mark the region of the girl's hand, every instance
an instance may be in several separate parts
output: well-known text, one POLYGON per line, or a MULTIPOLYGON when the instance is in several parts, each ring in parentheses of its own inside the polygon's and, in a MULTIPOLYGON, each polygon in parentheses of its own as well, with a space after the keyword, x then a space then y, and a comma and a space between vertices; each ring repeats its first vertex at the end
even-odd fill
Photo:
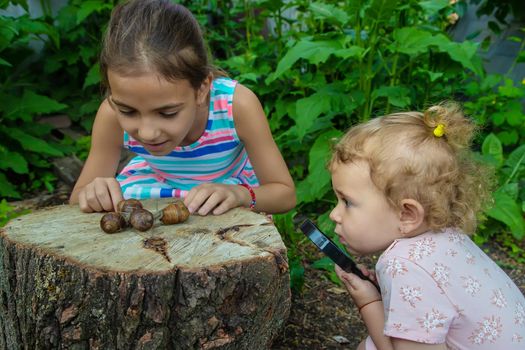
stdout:
POLYGON ((101 177, 97 177, 93 181, 89 183, 79 192, 78 201, 80 209, 84 212, 114 211, 118 203, 123 199, 121 187, 116 179, 112 177, 105 178, 101 177))
POLYGON ((195 187, 190 190, 184 201, 191 214, 196 213, 200 215, 206 215, 211 212, 215 215, 219 215, 231 209, 236 207, 249 205, 251 198, 248 190, 242 186, 211 183, 206 183, 195 187))
MULTIPOLYGON (((369 281, 364 280, 360 279, 356 274, 348 273, 341 269, 339 266, 335 265, 335 270, 337 275, 342 281, 351 296, 358 308, 366 304, 375 300, 382 300, 381 296, 374 285, 369 281)), ((368 271, 365 267, 359 266, 364 275, 370 278, 371 280, 376 281, 375 273, 368 271)))

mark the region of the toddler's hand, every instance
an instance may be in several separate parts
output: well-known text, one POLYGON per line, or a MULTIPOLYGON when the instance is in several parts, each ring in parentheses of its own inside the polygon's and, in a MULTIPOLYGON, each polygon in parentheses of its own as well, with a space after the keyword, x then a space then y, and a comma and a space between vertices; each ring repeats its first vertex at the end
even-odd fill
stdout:
MULTIPOLYGON (((352 273, 348 273, 341 269, 340 267, 336 265, 335 268, 336 273, 343 283, 357 306, 360 307, 374 300, 381 299, 381 296, 374 285, 370 281, 362 280, 356 275, 352 273)), ((375 273, 369 271, 365 268, 360 266, 360 268, 364 275, 375 281, 375 273)))
POLYGON ((250 200, 249 192, 243 187, 236 185, 231 185, 211 183, 206 183, 195 187, 190 190, 184 201, 190 212, 191 213, 196 213, 200 215, 206 215, 211 212, 215 215, 219 215, 233 208, 241 206, 250 200))
POLYGON ((78 201, 80 209, 84 212, 114 211, 118 203, 123 199, 121 187, 115 178, 104 178, 98 177, 88 184, 79 192, 78 201))

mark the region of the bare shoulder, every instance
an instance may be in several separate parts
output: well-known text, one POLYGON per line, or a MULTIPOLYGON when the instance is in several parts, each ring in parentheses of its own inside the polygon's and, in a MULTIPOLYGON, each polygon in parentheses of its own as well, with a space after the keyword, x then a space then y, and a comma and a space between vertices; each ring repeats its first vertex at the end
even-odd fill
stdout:
POLYGON ((233 110, 234 118, 250 113, 256 112, 259 108, 262 112, 262 108, 259 100, 255 93, 250 89, 239 83, 237 84, 234 92, 233 101, 233 110))

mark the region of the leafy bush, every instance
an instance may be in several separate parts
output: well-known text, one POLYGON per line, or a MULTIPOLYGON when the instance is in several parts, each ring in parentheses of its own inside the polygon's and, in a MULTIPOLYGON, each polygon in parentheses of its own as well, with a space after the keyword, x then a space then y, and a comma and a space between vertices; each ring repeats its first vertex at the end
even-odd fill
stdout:
MULTIPOLYGON (((11 3, 22 7, 27 13, 17 17, 0 14, 0 78, 2 82, 0 89, 0 110, 1 114, 0 137, 0 196, 10 198, 20 198, 23 193, 42 189, 53 190, 56 178, 51 170, 50 159, 68 154, 76 150, 70 140, 63 141, 51 136, 52 126, 38 122, 40 116, 56 113, 66 113, 80 126, 90 129, 94 113, 100 102, 99 78, 97 62, 101 32, 108 17, 112 5, 102 1, 71 1, 54 17, 50 11, 50 1, 41 1, 44 5, 44 15, 37 18, 29 17, 27 1, 11 1, 11 3), (94 13, 104 13, 102 17, 91 15, 94 13), (88 114, 89 118, 81 119, 88 114)), ((0 8, 5 9, 10 2, 3 1, 0 8)))
MULTIPOLYGON (((525 91, 525 85, 515 84, 505 76, 487 75, 478 56, 479 44, 468 40, 460 43, 452 41, 448 33, 454 13, 464 14, 466 2, 451 4, 449 0, 356 0, 342 1, 272 0, 222 1, 197 0, 181 2, 195 14, 202 25, 216 63, 258 94, 269 117, 270 127, 296 181, 299 204, 294 212, 274 217, 289 249, 293 285, 300 289, 304 237, 294 229, 294 214, 313 216, 323 230, 329 232, 334 228, 327 215, 335 201, 331 191, 330 176, 324 167, 330 152, 330 143, 352 125, 376 116, 399 110, 420 110, 442 100, 455 99, 463 102, 466 111, 486 127, 476 143, 481 157, 498 169, 499 188, 494 195, 495 206, 486 213, 486 220, 479 230, 478 241, 482 242, 501 232, 511 232, 515 239, 524 239, 524 150, 525 127, 522 103, 525 91)), ((89 131, 100 97, 97 57, 102 32, 115 2, 71 0, 56 16, 48 12, 40 18, 0 16, 0 75, 4 82, 0 90, 2 120, 0 135, 0 195, 13 198, 32 188, 54 183, 49 170, 49 160, 64 153, 75 152, 85 156, 87 138, 72 146, 71 140, 62 140, 60 145, 49 137, 49 127, 36 123, 38 116, 50 113, 67 113, 77 126, 89 131), (35 39, 44 42, 44 49, 39 53, 32 52, 29 43, 35 39)), ((521 51, 515 63, 525 60, 521 39, 511 38, 521 42, 521 51)), ((12 1, 22 5, 27 9, 26 1, 12 1)), ((328 268, 321 261, 319 268, 328 268)))

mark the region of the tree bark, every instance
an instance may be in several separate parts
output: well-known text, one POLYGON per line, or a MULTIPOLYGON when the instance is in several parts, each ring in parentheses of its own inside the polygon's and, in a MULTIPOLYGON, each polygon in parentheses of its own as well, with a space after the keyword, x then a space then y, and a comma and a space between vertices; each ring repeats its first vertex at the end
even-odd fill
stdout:
MULTIPOLYGON (((290 307, 290 293, 286 249, 275 226, 267 216, 244 209, 234 209, 220 216, 192 216, 184 223, 169 226, 157 224, 148 232, 140 232, 131 228, 115 234, 106 234, 99 228, 100 214, 82 214, 77 206, 59 206, 37 211, 13 220, 0 231, 0 349, 224 349, 266 349, 288 316, 290 307)), ((144 201, 145 206, 154 212, 156 207, 163 208, 167 201, 144 201)))

